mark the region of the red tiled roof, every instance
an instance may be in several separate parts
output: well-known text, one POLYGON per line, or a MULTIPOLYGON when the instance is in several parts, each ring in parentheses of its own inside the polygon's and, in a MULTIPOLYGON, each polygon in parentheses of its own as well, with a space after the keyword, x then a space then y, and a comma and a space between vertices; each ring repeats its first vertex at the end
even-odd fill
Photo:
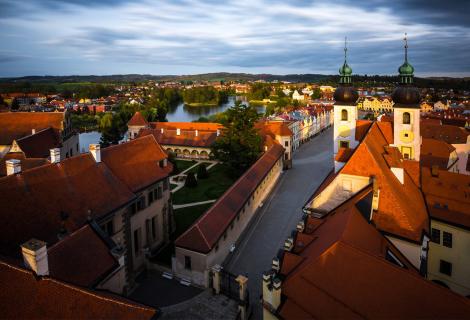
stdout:
POLYGON ((179 129, 182 131, 192 131, 196 130, 203 131, 215 131, 223 129, 222 125, 217 123, 213 123, 191 122, 151 122, 150 124, 152 128, 159 130, 163 128, 164 129, 174 130, 179 129))
POLYGON ((24 153, 27 158, 48 158, 50 155, 50 149, 57 148, 61 146, 60 138, 57 131, 50 127, 49 128, 38 131, 34 134, 23 137, 19 139, 15 140, 20 149, 24 153))
POLYGON ((122 144, 106 148, 101 151, 102 160, 118 179, 125 183, 133 192, 137 192, 153 183, 165 178, 172 172, 172 166, 169 162, 165 168, 160 167, 160 161, 168 157, 164 150, 160 146, 152 135, 149 135, 144 137, 138 138, 122 144))
POLYGON ((268 134, 274 136, 272 137, 279 136, 292 136, 293 134, 286 121, 260 121, 254 126, 259 130, 260 130, 263 136, 268 134))
POLYGON ((428 138, 442 140, 450 144, 464 144, 467 142, 467 138, 470 132, 462 128, 456 126, 448 125, 438 125, 430 124, 427 122, 421 122, 420 133, 423 138, 428 138))
POLYGON ((19 268, 0 261, 0 282, 2 286, 0 293, 0 303, 1 317, 9 319, 152 319, 155 315, 157 310, 127 300, 123 298, 108 294, 89 291, 46 277, 37 277, 30 271, 19 268))
POLYGON ((284 148, 277 143, 270 148, 228 189, 206 213, 202 216, 184 233, 175 242, 176 246, 203 253, 208 253, 213 247, 242 208, 251 196, 254 191, 262 180, 275 164, 284 155, 284 148))
POLYGON ((392 163, 395 167, 397 163, 402 163, 403 160, 399 152, 390 152, 396 148, 388 146, 388 143, 378 126, 374 123, 363 141, 358 147, 350 159, 341 170, 341 173, 368 177, 375 176, 377 180, 380 191, 380 195, 378 213, 374 215, 373 219, 376 225, 380 230, 391 233, 416 242, 420 241, 423 231, 427 231, 428 227, 428 219, 423 197, 415 182, 405 170, 404 175, 404 184, 401 184, 390 169, 392 163))
POLYGON ((7 160, 16 159, 21 161, 21 167, 22 171, 24 171, 30 169, 50 163, 47 159, 43 158, 25 158, 25 155, 21 152, 17 152, 19 153, 7 153, 4 157, 0 159, 0 177, 6 176, 6 163, 5 163, 7 160))
POLYGON ((451 172, 444 170, 438 170, 438 174, 435 178, 431 173, 431 168, 422 167, 422 187, 431 217, 443 221, 470 229, 470 199, 468 195, 470 188, 470 176, 451 172))
POLYGON ((31 135, 33 128, 37 131, 51 127, 59 132, 63 129, 63 125, 65 114, 58 112, 53 112, 49 113, 45 112, 9 112, 7 113, 0 113, 0 145, 11 145, 14 140, 19 139, 26 136, 31 135))
POLYGON ((335 161, 342 162, 347 162, 352 155, 354 151, 354 149, 348 148, 340 148, 339 147, 338 152, 335 158, 335 161))
POLYGON ((88 224, 67 236, 53 246, 48 249, 49 269, 51 276, 56 279, 84 287, 91 287, 97 284, 96 282, 113 270, 119 265, 116 260, 111 254, 109 249, 103 241, 88 224))
POLYGON ((362 140, 366 134, 372 124, 372 121, 366 120, 357 120, 356 123, 355 140, 358 141, 362 141, 362 140))
POLYGON ((142 129, 139 133, 139 137, 150 135, 153 135, 160 145, 166 145, 177 146, 200 147, 209 148, 213 144, 217 137, 217 133, 210 131, 198 131, 198 136, 196 136, 195 131, 180 131, 180 135, 177 135, 177 131, 172 129, 167 129, 161 134, 161 130, 153 129, 142 129))
POLYGON ((145 119, 141 114, 141 113, 137 111, 129 121, 128 124, 128 126, 148 126, 148 122, 145 119))
POLYGON ((421 150, 420 157, 420 161, 421 165, 427 167, 431 167, 434 165, 438 165, 442 169, 447 170, 449 165, 450 155, 455 151, 455 147, 442 140, 433 139, 427 138, 422 138, 421 150))
POLYGON ((20 174, 12 175, 0 178, 0 206, 2 210, 2 224, 0 224, 0 254, 11 256, 18 256, 20 252, 19 246, 30 239, 35 238, 46 242, 51 245, 57 242, 57 236, 62 226, 61 212, 67 213, 68 218, 65 222, 65 227, 68 232, 72 232, 83 226, 87 222, 90 210, 92 218, 98 218, 134 200, 135 196, 124 183, 120 181, 104 163, 96 163, 91 154, 84 154, 72 158, 68 158, 57 164, 50 164, 24 171, 20 174))
POLYGON ((466 318, 470 311, 470 301, 421 277, 410 263, 392 244, 361 216, 356 204, 373 189, 368 187, 330 213, 318 227, 308 234, 314 238, 299 254, 287 253, 287 267, 284 266, 285 254, 280 268, 285 272, 281 290, 284 300, 277 312, 284 319, 348 318, 466 318), (402 268, 384 259, 389 249, 407 269, 402 268), (294 254, 301 258, 293 258, 294 254))

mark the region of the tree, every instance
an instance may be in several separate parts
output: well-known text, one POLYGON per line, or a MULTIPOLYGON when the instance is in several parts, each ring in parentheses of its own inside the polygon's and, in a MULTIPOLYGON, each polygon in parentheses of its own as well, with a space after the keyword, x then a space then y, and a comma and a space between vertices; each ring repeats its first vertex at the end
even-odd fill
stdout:
POLYGON ((262 140, 254 126, 257 121, 259 116, 255 108, 244 105, 237 101, 234 106, 230 108, 225 112, 226 118, 224 122, 224 129, 222 134, 214 143, 212 147, 212 151, 217 159, 221 160, 229 165, 234 176, 240 175, 252 165, 258 158, 261 152, 261 144, 262 140))
POLYGON ((319 88, 315 88, 312 95, 312 99, 320 99, 321 97, 321 90, 319 88))
POLYGON ((198 184, 195 176, 193 172, 189 172, 187 175, 185 182, 185 187, 192 188, 193 188, 197 187, 197 183, 198 184))
POLYGON ((12 101, 11 108, 11 110, 18 110, 19 108, 19 103, 17 99, 15 97, 12 101))
POLYGON ((112 144, 118 144, 123 138, 125 130, 125 124, 123 125, 122 119, 117 115, 114 116, 110 113, 106 113, 103 117, 100 122, 100 130, 102 135, 100 140, 100 144, 102 147, 106 147, 112 144))
POLYGON ((198 173, 197 175, 198 179, 207 179, 209 176, 209 172, 208 174, 207 168, 205 163, 203 163, 198 166, 198 173))

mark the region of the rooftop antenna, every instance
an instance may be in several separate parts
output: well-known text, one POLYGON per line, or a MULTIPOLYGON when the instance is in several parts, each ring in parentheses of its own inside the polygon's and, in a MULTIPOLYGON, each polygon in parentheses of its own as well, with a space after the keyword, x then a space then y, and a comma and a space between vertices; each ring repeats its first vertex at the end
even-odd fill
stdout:
POLYGON ((346 63, 347 57, 347 37, 345 37, 344 48, 344 57, 346 63))

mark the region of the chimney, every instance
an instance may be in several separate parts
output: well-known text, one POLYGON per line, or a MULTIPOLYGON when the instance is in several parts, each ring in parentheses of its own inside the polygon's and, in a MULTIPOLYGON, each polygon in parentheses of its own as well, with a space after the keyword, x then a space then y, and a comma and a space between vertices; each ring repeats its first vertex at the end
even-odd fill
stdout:
POLYGON ((305 223, 302 219, 297 225, 296 228, 298 232, 303 232, 305 229, 305 223))
POLYGON ((10 159, 5 162, 6 164, 6 169, 7 175, 11 175, 16 174, 21 172, 21 161, 17 159, 10 159))
POLYGON ((50 149, 50 153, 51 163, 59 163, 60 161, 60 149, 58 148, 52 148, 54 149, 50 149))
MULTIPOLYGON (((379 189, 377 180, 374 176, 373 178, 373 193, 372 206, 372 210, 378 210, 379 201, 380 189, 379 189)), ((372 212, 370 218, 372 221, 372 212)))
POLYGON ((220 131, 218 128, 216 132, 217 137, 220 136, 220 131))
POLYGON ((159 161, 159 165, 162 169, 163 168, 167 166, 167 158, 165 158, 159 161))
POLYGON ((438 177, 439 175, 439 167, 437 165, 433 165, 431 168, 431 173, 432 177, 438 177))
POLYGON ((176 130, 176 135, 179 136, 180 136, 181 132, 181 131, 178 127, 176 130))
POLYGON ((42 241, 36 239, 32 239, 21 245, 22 253, 25 265, 39 276, 45 276, 49 274, 47 251, 46 243, 42 241))
POLYGON ((198 137, 198 130, 196 128, 195 132, 195 136, 198 137))
POLYGON ((96 163, 100 163, 101 161, 100 145, 98 144, 90 144, 89 146, 89 150, 92 155, 94 158, 96 163))
POLYGON ((277 273, 280 269, 280 262, 279 258, 275 257, 274 259, 273 257, 272 264, 272 269, 276 271, 277 273))
POLYGON ((293 240, 293 239, 289 237, 289 238, 286 239, 284 245, 284 250, 287 251, 291 251, 294 245, 293 240))
POLYGON ((161 134, 165 133, 164 132, 164 128, 161 128, 161 134))
POLYGON ((32 129, 32 134, 33 136, 36 132, 36 130, 34 129, 32 129))

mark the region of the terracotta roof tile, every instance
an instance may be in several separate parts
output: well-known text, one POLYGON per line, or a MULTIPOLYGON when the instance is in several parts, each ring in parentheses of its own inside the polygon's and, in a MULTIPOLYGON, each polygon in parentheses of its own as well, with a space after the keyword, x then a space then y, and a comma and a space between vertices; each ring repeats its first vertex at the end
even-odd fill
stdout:
POLYGON ((354 151, 354 149, 348 148, 340 148, 339 147, 338 152, 335 158, 335 161, 342 162, 347 162, 352 155, 354 151))
POLYGON ((0 145, 11 145, 14 140, 31 135, 33 128, 37 131, 51 127, 56 130, 59 131, 63 129, 63 125, 65 114, 58 112, 9 112, 7 113, 0 113, 0 145))
POLYGON ((57 164, 50 164, 24 171, 20 174, 13 175, 0 178, 0 206, 2 210, 2 221, 5 221, 0 226, 0 253, 9 256, 18 256, 20 252, 19 246, 31 238, 36 238, 46 242, 51 245, 57 242, 57 236, 62 226, 61 212, 67 213, 68 217, 65 222, 65 227, 68 232, 72 232, 83 226, 88 221, 89 211, 91 212, 91 218, 99 218, 126 204, 135 199, 135 196, 124 183, 120 181, 104 163, 96 163, 91 154, 84 154, 79 156, 68 158, 57 164))
POLYGON ((373 219, 379 229, 402 237, 417 242, 421 240, 422 233, 428 229, 428 222, 427 213, 423 197, 420 190, 411 177, 405 170, 404 175, 404 184, 401 184, 390 169, 391 159, 394 158, 393 163, 401 160, 396 159, 397 153, 390 153, 390 148, 386 140, 378 126, 374 123, 363 141, 358 147, 350 159, 341 170, 341 173, 368 177, 375 176, 377 180, 380 191, 379 208, 373 219))
POLYGON ((145 119, 140 112, 137 111, 129 121, 128 124, 128 126, 148 126, 149 124, 145 119))
POLYGON ((226 229, 243 207, 259 184, 265 176, 272 168, 279 159, 283 156, 284 148, 280 145, 276 143, 254 163, 214 204, 206 213, 202 216, 184 233, 175 242, 176 246, 207 254, 215 245, 226 229))
POLYGON ((156 310, 110 294, 89 291, 45 277, 37 277, 31 272, 0 261, 0 283, 2 283, 2 290, 0 290, 0 308, 3 317, 10 319, 16 318, 21 319, 152 319, 156 314, 156 310))
POLYGON ((60 137, 57 131, 50 127, 45 129, 38 131, 34 134, 23 137, 19 139, 15 140, 20 149, 24 153, 27 158, 48 158, 50 155, 50 149, 55 148, 61 147, 60 137))
POLYGON ((89 225, 88 224, 67 236, 53 246, 48 249, 48 254, 50 275, 56 279, 84 287, 91 287, 97 284, 96 282, 113 270, 118 266, 116 259, 112 256, 109 249, 104 242, 89 225))
POLYGON ((470 176, 451 172, 444 170, 438 170, 438 176, 433 176, 430 168, 423 167, 421 171, 422 173, 422 187, 431 217, 443 221, 470 229, 470 198, 468 194, 470 187, 470 176))
POLYGON ((164 150, 160 146, 152 135, 149 135, 144 137, 138 138, 122 144, 106 148, 101 150, 102 155, 102 160, 118 179, 126 184, 132 192, 137 192, 153 183, 165 178, 172 172, 172 164, 169 162, 165 168, 160 167, 160 161, 168 157, 164 150))
POLYGON ((152 128, 159 130, 163 128, 164 129, 174 130, 179 129, 183 131, 192 131, 196 130, 203 131, 211 131, 215 132, 218 130, 224 129, 222 125, 217 123, 213 123, 191 122, 151 122, 150 124, 152 128))
POLYGON ((464 298, 421 277, 411 264, 385 237, 363 218, 356 204, 373 189, 369 186, 331 212, 311 235, 317 237, 299 255, 302 259, 291 257, 292 253, 287 256, 288 267, 281 266, 281 270, 290 271, 285 273, 281 288, 284 301, 278 310, 279 314, 283 319, 314 318, 429 318, 437 317, 452 318, 464 318, 470 313, 470 302, 464 298), (402 268, 385 258, 389 249, 406 268, 402 268))
POLYGON ((448 125, 438 125, 430 124, 426 122, 421 122, 420 131, 422 138, 428 138, 442 140, 450 144, 464 144, 467 142, 467 138, 470 134, 470 132, 462 128, 456 126, 448 125))
POLYGON ((356 121, 355 140, 358 141, 362 141, 362 140, 366 134, 372 124, 372 121, 366 120, 358 120, 356 121))
POLYGON ((434 165, 438 165, 438 167, 447 171, 451 154, 455 151, 455 147, 442 140, 433 139, 427 138, 422 138, 421 150, 420 157, 420 161, 421 165, 427 167, 431 167, 434 165))
POLYGON ((16 159, 21 161, 21 167, 22 171, 28 170, 36 167, 44 165, 49 163, 48 159, 42 158, 25 158, 25 157, 24 153, 20 152, 16 153, 7 153, 4 157, 0 159, 0 177, 6 176, 6 163, 5 163, 7 160, 16 159))
POLYGON ((217 137, 217 133, 210 131, 199 131, 197 137, 194 131, 180 131, 180 135, 177 135, 177 131, 172 129, 166 129, 162 134, 161 130, 153 129, 142 129, 139 133, 139 137, 150 135, 153 135, 160 145, 166 145, 177 146, 200 147, 209 148, 213 144, 217 137))
POLYGON ((261 131, 261 135, 265 136, 269 134, 275 138, 275 136, 292 136, 293 134, 286 121, 259 121, 255 126, 257 129, 261 131))

